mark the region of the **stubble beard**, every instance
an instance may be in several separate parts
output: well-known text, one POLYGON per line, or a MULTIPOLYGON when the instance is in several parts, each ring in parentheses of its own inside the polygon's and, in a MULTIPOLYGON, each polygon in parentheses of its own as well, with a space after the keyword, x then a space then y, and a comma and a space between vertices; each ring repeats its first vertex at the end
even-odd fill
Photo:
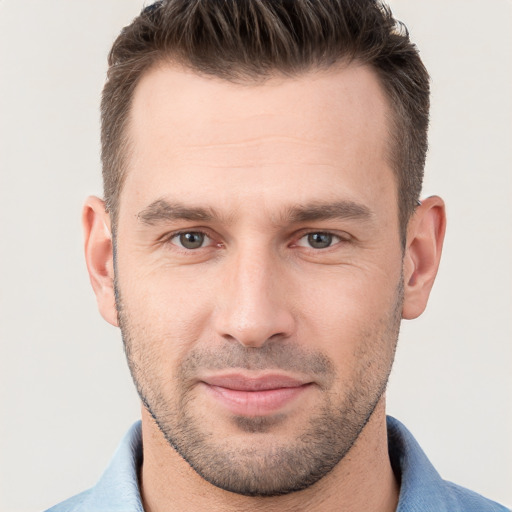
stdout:
POLYGON ((348 453, 370 419, 386 388, 394 357, 400 324, 403 299, 403 280, 399 280, 393 309, 383 316, 374 329, 362 334, 356 351, 358 367, 352 382, 346 383, 343 395, 333 389, 338 378, 333 362, 323 354, 304 350, 285 340, 270 340, 259 349, 250 349, 238 344, 226 344, 219 350, 194 349, 182 360, 173 382, 171 394, 153 378, 159 373, 154 371, 161 362, 152 352, 143 349, 151 344, 134 328, 124 307, 119 288, 116 282, 116 301, 120 326, 130 371, 141 400, 169 444, 202 478, 221 489, 246 496, 270 497, 292 493, 309 487, 329 473, 348 453), (264 417, 233 417, 233 423, 240 433, 245 433, 243 444, 235 443, 209 428, 209 421, 196 410, 194 388, 189 384, 199 369, 224 369, 228 368, 253 369, 297 370, 308 375, 317 375, 330 384, 322 389, 323 403, 296 434, 284 442, 262 442, 262 435, 270 435, 286 418, 279 415, 264 417))

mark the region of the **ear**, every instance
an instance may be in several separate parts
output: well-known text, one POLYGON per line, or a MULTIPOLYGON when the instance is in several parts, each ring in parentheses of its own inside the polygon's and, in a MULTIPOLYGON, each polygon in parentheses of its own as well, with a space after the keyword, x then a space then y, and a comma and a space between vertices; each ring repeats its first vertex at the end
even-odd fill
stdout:
POLYGON ((408 224, 406 245, 403 265, 404 285, 404 300, 402 316, 405 319, 413 319, 419 316, 424 311, 438 270, 446 226, 445 206, 443 200, 435 195, 424 200, 412 216, 408 224))
POLYGON ((104 319, 114 326, 118 326, 117 313, 115 302, 114 283, 113 246, 111 231, 110 216, 106 211, 104 201, 91 195, 86 201, 83 208, 82 221, 84 233, 84 241, 85 257, 91 283, 97 300, 99 310, 104 319))

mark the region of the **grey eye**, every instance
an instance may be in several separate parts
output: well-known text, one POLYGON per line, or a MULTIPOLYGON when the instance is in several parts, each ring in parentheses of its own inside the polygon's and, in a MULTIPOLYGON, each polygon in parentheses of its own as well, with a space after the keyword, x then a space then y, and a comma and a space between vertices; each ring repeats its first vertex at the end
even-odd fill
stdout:
POLYGON ((309 245, 313 248, 317 249, 321 249, 331 247, 333 239, 333 235, 328 233, 311 233, 307 235, 307 241, 309 245))
POLYGON ((198 232, 186 232, 177 235, 173 238, 178 245, 186 249, 197 249, 202 247, 205 241, 208 237, 204 233, 198 232))

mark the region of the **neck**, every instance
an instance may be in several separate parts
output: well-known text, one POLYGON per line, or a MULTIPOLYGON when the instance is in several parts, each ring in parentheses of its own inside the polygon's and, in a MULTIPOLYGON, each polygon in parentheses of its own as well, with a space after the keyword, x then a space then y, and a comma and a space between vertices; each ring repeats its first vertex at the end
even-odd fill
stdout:
POLYGON ((247 497, 219 489, 201 478, 167 442, 151 417, 144 408, 142 412, 144 459, 141 475, 141 494, 146 512, 181 511, 191 512, 208 510, 212 512, 251 511, 306 511, 382 512, 392 512, 396 510, 399 488, 391 467, 388 454, 384 399, 383 397, 356 442, 347 454, 329 474, 307 489, 286 495, 274 497, 247 497))

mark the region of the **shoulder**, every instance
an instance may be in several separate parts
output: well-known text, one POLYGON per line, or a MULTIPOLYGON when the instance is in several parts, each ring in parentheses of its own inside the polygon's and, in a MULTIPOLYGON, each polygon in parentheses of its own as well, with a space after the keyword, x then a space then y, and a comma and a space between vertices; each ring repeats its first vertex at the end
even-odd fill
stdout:
POLYGON ((475 492, 448 481, 443 481, 446 499, 449 503, 449 507, 455 510, 462 510, 470 512, 510 512, 510 509, 475 492))
POLYGON ((440 476, 410 432, 396 419, 388 416, 387 421, 388 432, 389 454, 392 467, 400 483, 400 494, 397 512, 511 512, 507 508, 472 491, 445 480, 440 476))
POLYGON ((108 466, 98 481, 93 487, 62 502, 47 510, 46 512, 121 512, 134 511, 143 512, 138 484, 138 472, 143 458, 142 448, 141 424, 139 420, 129 430, 120 443, 108 466))
POLYGON ((53 506, 44 512, 77 512, 81 510, 83 504, 87 499, 91 491, 90 489, 69 498, 62 502, 58 504, 53 506))

